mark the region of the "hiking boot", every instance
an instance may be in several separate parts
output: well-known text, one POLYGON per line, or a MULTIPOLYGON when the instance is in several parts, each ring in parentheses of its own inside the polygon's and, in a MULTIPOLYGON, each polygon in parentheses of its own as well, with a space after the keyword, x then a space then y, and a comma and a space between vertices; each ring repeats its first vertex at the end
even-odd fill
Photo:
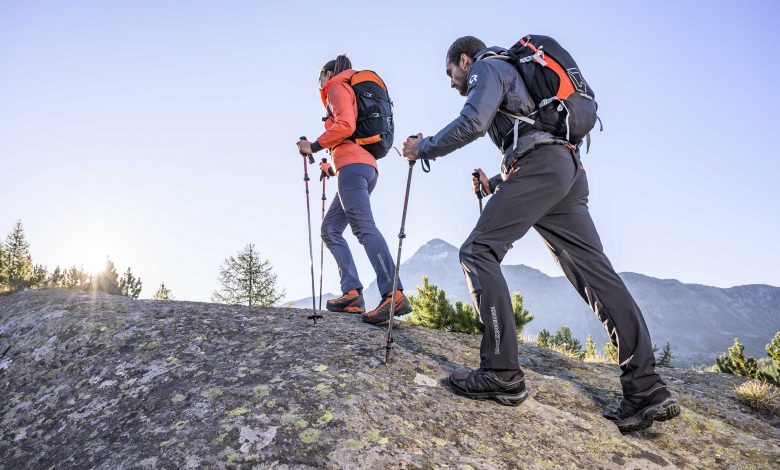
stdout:
POLYGON ((508 406, 517 406, 529 396, 524 383, 524 375, 522 371, 518 371, 510 378, 504 379, 498 376, 496 371, 482 368, 471 370, 467 368, 462 368, 450 373, 449 382, 456 394, 474 399, 491 399, 508 406))
POLYGON ((331 312, 343 312, 357 314, 362 314, 365 310, 365 303, 362 294, 356 290, 350 290, 350 291, 337 298, 328 300, 326 303, 326 309, 331 312))
POLYGON ((654 421, 663 421, 671 419, 680 414, 680 406, 665 385, 660 385, 656 388, 643 394, 631 395, 624 397, 616 410, 604 412, 603 416, 607 419, 614 422, 621 432, 632 432, 646 429, 652 426, 654 421))
MULTIPOLYGON (((373 310, 363 315, 362 320, 367 323, 377 325, 388 322, 390 317, 391 301, 391 293, 386 293, 378 306, 373 310)), ((399 317, 407 314, 411 312, 411 307, 408 300, 401 290, 396 292, 396 299, 394 317, 399 317)))

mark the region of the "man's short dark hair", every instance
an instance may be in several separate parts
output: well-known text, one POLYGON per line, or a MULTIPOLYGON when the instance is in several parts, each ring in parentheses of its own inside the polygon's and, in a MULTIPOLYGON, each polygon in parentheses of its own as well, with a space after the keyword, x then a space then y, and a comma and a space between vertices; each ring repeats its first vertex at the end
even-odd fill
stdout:
POLYGON ((447 53, 447 62, 457 64, 460 60, 461 54, 465 54, 470 58, 474 59, 477 53, 487 46, 478 38, 471 36, 466 36, 456 39, 450 47, 447 53))

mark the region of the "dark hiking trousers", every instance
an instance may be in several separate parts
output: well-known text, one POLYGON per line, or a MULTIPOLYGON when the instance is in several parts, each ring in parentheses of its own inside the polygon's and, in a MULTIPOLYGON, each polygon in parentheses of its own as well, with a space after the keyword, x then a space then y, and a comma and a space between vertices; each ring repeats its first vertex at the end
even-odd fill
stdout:
POLYGON ((479 313, 483 331, 480 367, 488 369, 519 369, 517 340, 509 290, 499 266, 514 241, 521 239, 532 226, 541 235, 562 270, 605 327, 613 344, 617 347, 624 394, 642 393, 662 381, 655 371, 655 360, 648 330, 640 310, 603 251, 601 242, 588 210, 588 182, 578 157, 561 145, 543 145, 518 161, 509 179, 499 184, 494 195, 490 197, 476 226, 460 250, 460 258, 475 307, 479 313))
MULTIPOLYGON (((363 288, 351 253, 347 242, 342 235, 347 225, 349 225, 368 256, 376 275, 380 296, 392 290, 393 278, 395 266, 386 242, 384 238, 375 225, 370 204, 370 195, 378 181, 378 173, 372 165, 356 163, 344 166, 338 171, 337 178, 338 191, 332 202, 321 227, 321 238, 336 260, 340 275, 341 290, 345 293, 351 290, 363 288)), ((403 289, 399 278, 398 288, 403 289)))

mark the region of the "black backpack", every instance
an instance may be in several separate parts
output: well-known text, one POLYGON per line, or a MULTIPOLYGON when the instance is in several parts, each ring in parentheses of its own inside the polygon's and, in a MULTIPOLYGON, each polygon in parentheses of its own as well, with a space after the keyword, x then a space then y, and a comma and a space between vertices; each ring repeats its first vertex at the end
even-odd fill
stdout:
POLYGON ((367 150, 377 159, 383 158, 392 147, 394 138, 394 127, 392 105, 385 83, 375 72, 368 70, 356 72, 349 81, 356 96, 358 113, 355 131, 350 139, 367 150))
POLYGON ((587 139, 588 147, 590 142, 589 134, 598 119, 595 94, 586 81, 573 58, 557 41, 550 37, 539 35, 528 35, 522 38, 507 51, 498 54, 493 52, 484 54, 476 59, 495 57, 505 59, 513 63, 520 74, 532 98, 536 104, 536 111, 526 116, 519 116, 500 110, 504 114, 548 132, 577 146, 583 139, 587 139))

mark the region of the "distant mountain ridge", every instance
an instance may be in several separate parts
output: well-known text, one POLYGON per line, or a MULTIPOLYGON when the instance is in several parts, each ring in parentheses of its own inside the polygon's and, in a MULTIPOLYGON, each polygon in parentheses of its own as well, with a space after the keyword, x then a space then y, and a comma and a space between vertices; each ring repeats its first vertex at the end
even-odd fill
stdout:
MULTIPOLYGON (((661 279, 630 272, 619 273, 643 312, 654 343, 660 347, 670 340, 675 358, 674 365, 710 364, 732 344, 734 338, 738 337, 744 344, 746 353, 755 357, 765 357, 764 346, 780 328, 780 288, 767 285, 747 285, 725 288, 683 283, 673 279, 661 279)), ((590 333, 598 344, 603 344, 608 340, 602 325, 564 276, 551 277, 536 269, 523 265, 504 265, 502 269, 510 289, 519 291, 523 294, 526 306, 536 317, 527 327, 528 333, 537 333, 543 329, 553 332, 563 324, 567 324, 582 342, 590 333)), ((408 295, 414 293, 423 276, 446 291, 448 299, 470 302, 470 298, 458 257, 458 248, 440 239, 433 239, 424 245, 401 266, 401 274, 408 295)), ((366 304, 372 306, 378 301, 376 283, 372 282, 366 291, 366 304)), ((294 303, 304 308, 312 305, 309 298, 294 303)))

